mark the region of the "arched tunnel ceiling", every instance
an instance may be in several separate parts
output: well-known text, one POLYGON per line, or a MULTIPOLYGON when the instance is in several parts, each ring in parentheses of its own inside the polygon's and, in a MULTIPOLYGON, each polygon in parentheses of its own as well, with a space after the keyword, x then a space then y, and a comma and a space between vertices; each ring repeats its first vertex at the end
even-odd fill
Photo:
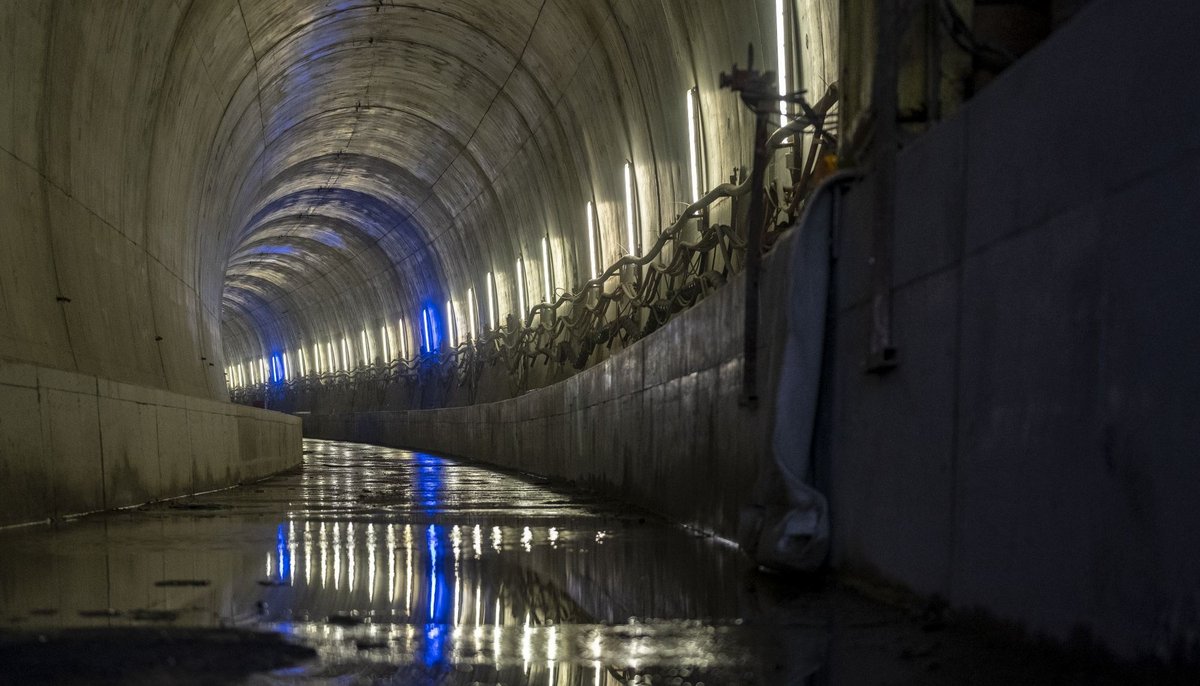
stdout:
MULTIPOLYGON (((462 323, 467 289, 482 293, 486 274, 494 272, 500 321, 516 309, 516 261, 523 259, 527 274, 548 267, 557 290, 577 287, 589 271, 585 205, 595 202, 600 262, 611 263, 628 250, 624 221, 631 215, 645 246, 691 196, 686 91, 696 88, 700 186, 712 188, 749 163, 752 119, 736 96, 719 88, 718 78, 754 44, 764 66, 773 67, 777 2, 790 7, 796 86, 820 92, 836 79, 835 0, 115 0, 0 0, 0 142, 6 231, 13 237, 0 259, 0 356, 198 396, 228 398, 224 367, 276 351, 418 317, 421 309, 451 300, 462 323), (624 208, 623 168, 628 160, 634 169, 632 215, 624 208), (542 239, 551 250, 543 266, 542 239)), ((539 279, 528 301, 546 297, 539 279)))
MULTIPOLYGON (((686 144, 682 137, 683 91, 699 84, 711 134, 704 146, 705 166, 728 170, 745 163, 749 119, 734 96, 716 89, 717 74, 753 43, 767 46, 774 33, 773 0, 715 3, 703 8, 680 2, 578 2, 574 0, 264 0, 191 4, 183 24, 195 44, 213 46, 205 66, 216 91, 228 96, 209 155, 200 240, 211 253, 226 256, 223 273, 201 269, 201 292, 219 296, 225 357, 232 364, 284 348, 335 338, 397 320, 415 322, 421 309, 453 300, 464 317, 466 290, 482 291, 485 273, 496 272, 501 310, 515 310, 513 263, 525 254, 530 268, 540 269, 540 239, 550 238, 554 284, 567 288, 579 283, 584 252, 583 207, 588 199, 596 202, 605 262, 625 252, 618 174, 625 159, 636 167, 639 231, 649 239, 677 213, 686 192, 686 144)), ((834 14, 830 0, 799 0, 795 6, 827 23, 834 14)), ((832 60, 819 71, 831 78, 832 60)))
MULTIPOLYGON (((229 239, 231 256, 225 275, 222 317, 269 321, 285 311, 306 310, 320 329, 339 326, 320 317, 322 305, 335 307, 329 296, 368 282, 391 284, 390 293, 411 299, 443 291, 438 257, 412 258, 431 247, 438 228, 415 216, 427 205, 441 209, 472 200, 435 185, 457 161, 480 184, 496 172, 488 166, 504 159, 531 134, 530 119, 541 119, 549 103, 535 75, 517 75, 542 2, 363 2, 244 2, 240 8, 255 65, 244 78, 255 81, 257 93, 249 113, 227 111, 226 117, 241 117, 240 127, 261 126, 262 146, 242 150, 243 167, 257 170, 246 178, 229 239), (510 108, 515 129, 478 130, 491 109, 510 108), (500 92, 509 82, 526 84, 520 101, 500 92), (324 286, 323 297, 313 292, 316 285, 324 286), (307 302, 291 301, 302 293, 307 302)), ((372 302, 375 310, 397 310, 397 301, 372 302)))

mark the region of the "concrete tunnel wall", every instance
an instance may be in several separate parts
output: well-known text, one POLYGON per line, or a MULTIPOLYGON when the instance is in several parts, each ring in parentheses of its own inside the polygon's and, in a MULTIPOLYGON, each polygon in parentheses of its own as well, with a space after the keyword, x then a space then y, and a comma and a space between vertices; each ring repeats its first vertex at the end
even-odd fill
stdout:
MULTIPOLYGON (((273 443, 255 429, 221 452, 230 464, 261 454, 296 457, 294 423, 226 405, 225 364, 444 304, 495 271, 506 313, 515 299, 504 272, 548 233, 554 240, 556 287, 578 284, 586 262, 583 205, 595 198, 606 263, 621 253, 622 162, 633 159, 643 243, 687 196, 683 91, 701 88, 706 187, 748 162, 748 119, 737 101, 715 90, 716 73, 743 58, 746 43, 772 44, 774 3, 546 3, 198 2, 79 3, 7 0, 0 5, 0 237, 0 355, 4 364, 0 503, 42 478, 46 492, 4 522, 126 503, 94 485, 118 476, 121 456, 159 456, 158 468, 193 476, 158 480, 177 493, 239 479, 236 469, 195 467, 212 452, 199 443, 171 452, 185 437, 206 441, 215 428, 267 423, 283 437, 273 443), (190 406, 217 419, 176 420, 190 406)), ((1183 364, 1195 347, 1195 185, 1200 132, 1187 107, 1153 106, 1163 92, 1182 103, 1196 103, 1194 64, 1195 3, 1097 1, 903 156, 896 259, 896 335, 904 364, 889 378, 863 377, 857 368, 866 324, 863 230, 843 234, 835 453, 830 469, 838 561, 1062 637, 1080 626, 1123 653, 1195 654, 1200 602, 1196 595, 1195 448, 1196 366, 1183 364)), ((814 92, 833 70, 832 2, 797 2, 805 17, 804 74, 814 92)), ((670 372, 639 392, 656 404, 715 367, 687 368, 676 347, 670 372)), ((605 393, 601 375, 631 352, 571 381, 583 393, 605 393)), ((409 414, 408 423, 494 410, 485 406, 409 414)), ((736 492, 754 481, 739 463, 722 486, 736 492)), ((687 504, 726 523, 735 504, 687 504)), ((645 476, 670 489, 679 463, 645 476)), ((729 289, 686 316, 700 317, 736 291, 729 289)), ((653 506, 656 482, 631 482, 653 506)), ((610 466, 614 488, 624 484, 624 463, 610 466)), ((510 402, 530 403, 558 386, 510 402)))
MULTIPOLYGON (((774 61, 775 3, 771 0, 702 3, 441 1, 415 2, 340 1, 84 3, 8 0, 0 4, 0 239, 0 360, 198 398, 227 400, 226 367, 276 353, 406 322, 407 346, 393 327, 389 349, 417 349, 411 326, 426 306, 440 314, 453 298, 460 331, 466 331, 466 291, 484 292, 486 273, 495 272, 500 321, 516 308, 516 260, 524 255, 528 275, 539 274, 541 238, 549 241, 555 291, 575 287, 589 276, 585 205, 594 200, 602 265, 625 253, 623 164, 634 165, 638 241, 644 245, 690 200, 685 90, 698 88, 701 188, 713 187, 749 161, 749 115, 734 96, 717 89, 718 74, 756 45, 759 65, 774 61)), ((796 51, 793 85, 821 93, 836 76, 836 3, 831 0, 791 2, 796 51)), ((28 454, 4 453, 0 470, 35 459, 28 454)))
MULTIPOLYGON (((870 318, 872 176, 848 192, 837 242, 836 313, 829 461, 816 472, 831 501, 835 566, 943 598, 1058 639, 1090 637, 1122 656, 1196 659, 1200 630, 1200 518, 1197 514, 1200 367, 1189 362, 1200 334, 1195 268, 1200 259, 1196 186, 1200 179, 1200 123, 1186 107, 1152 107, 1156 94, 1169 93, 1181 103, 1200 103, 1200 82, 1178 80, 1200 56, 1189 30, 1200 23, 1200 6, 1182 1, 1145 6, 1098 0, 949 119, 905 148, 899 158, 893 281, 894 335, 901 365, 885 377, 863 373, 870 318), (1113 141, 1112 130, 1155 131, 1154 136, 1113 141)), ((504 402, 440 410, 348 412, 305 418, 306 430, 323 437, 352 438, 443 451, 573 480, 731 537, 739 508, 755 500, 767 429, 773 419, 769 401, 758 415, 737 407, 741 338, 724 324, 740 320, 741 281, 737 280, 631 348, 567 381, 504 402)), ((779 305, 790 283, 772 254, 764 272, 763 360, 770 370, 780 341, 779 305)))

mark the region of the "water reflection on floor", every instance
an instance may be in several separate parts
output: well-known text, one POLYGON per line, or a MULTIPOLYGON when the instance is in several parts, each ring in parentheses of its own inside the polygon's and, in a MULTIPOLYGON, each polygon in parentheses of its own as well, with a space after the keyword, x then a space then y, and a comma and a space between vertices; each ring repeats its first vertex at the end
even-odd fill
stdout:
POLYGON ((942 670, 941 639, 933 643, 910 616, 839 591, 807 592, 754 572, 742 553, 720 540, 699 536, 620 505, 426 454, 347 443, 307 441, 304 470, 247 487, 44 527, 0 532, 0 629, 48 631, 74 627, 229 627, 271 630, 316 650, 318 659, 250 677, 249 683, 535 684, 540 685, 660 684, 681 685, 958 682, 953 670, 942 670))

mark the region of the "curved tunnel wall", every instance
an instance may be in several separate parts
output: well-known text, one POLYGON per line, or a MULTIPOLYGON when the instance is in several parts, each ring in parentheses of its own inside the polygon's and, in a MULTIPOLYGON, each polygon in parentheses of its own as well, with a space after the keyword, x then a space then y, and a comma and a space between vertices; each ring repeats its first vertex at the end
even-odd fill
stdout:
MULTIPOLYGON (((600 264, 608 264, 627 252, 623 167, 630 160, 634 173, 637 242, 644 246, 690 199, 685 90, 698 88, 702 121, 702 187, 713 186, 748 161, 748 116, 734 95, 717 89, 718 73, 744 54, 747 45, 770 46, 774 36, 774 2, 709 4, 579 3, 548 2, 517 5, 341 3, 296 26, 247 11, 248 40, 259 56, 260 102, 267 132, 261 181, 242 203, 223 297, 225 350, 230 364, 245 366, 286 349, 297 366, 299 347, 310 370, 332 345, 337 358, 344 357, 340 340, 347 340, 351 366, 362 361, 361 332, 367 332, 368 357, 380 358, 383 349, 416 351, 422 343, 418 323, 429 310, 436 340, 472 329, 488 327, 487 274, 494 274, 497 325, 517 311, 517 260, 524 265, 528 303, 544 300, 542 240, 549 246, 552 290, 572 289, 590 277, 586 206, 595 203, 600 264), (316 98, 293 97, 301 82, 316 98), (452 301, 454 325, 447 323, 446 301, 452 301)), ((823 83, 832 72, 832 10, 823 3, 805 11, 818 18, 808 42, 823 83)))
MULTIPOLYGON (((468 288, 482 301, 487 273, 495 273, 499 324, 516 308, 516 260, 525 259, 530 302, 541 300, 541 240, 550 245, 554 290, 574 287, 590 276, 585 206, 594 201, 602 265, 626 252, 623 165, 632 162, 638 242, 644 244, 691 199, 685 90, 698 89, 701 188, 714 186, 749 162, 749 115, 734 95, 717 89, 718 76, 755 44, 760 65, 773 66, 777 1, 683 3, 456 0, 256 1, 79 3, 38 0, 0 2, 0 238, 0 359, 36 389, 67 371, 83 396, 127 402, 104 388, 109 381, 184 398, 227 399, 226 366, 288 348, 347 337, 354 357, 357 331, 370 330, 372 354, 380 354, 379 328, 406 321, 408 341, 389 340, 391 352, 417 349, 412 323, 428 307, 439 320, 453 299, 458 332, 466 332, 468 288)), ((833 0, 787 0, 793 45, 792 84, 823 92, 835 71, 833 0)), ((67 465, 106 459, 100 447, 49 448, 51 408, 12 389, 11 406, 29 410, 45 441, 36 450, 13 437, 4 468, 11 475, 42 460, 67 465)), ((106 505, 102 497, 77 506, 23 509, 57 514, 106 505)), ((12 421, 0 425, 6 440, 22 430, 12 421)), ((154 406, 161 397, 139 393, 135 404, 154 406)))
MULTIPOLYGON (((486 274, 495 273, 499 322, 516 309, 516 263, 524 257, 530 303, 543 299, 541 239, 550 246, 554 290, 574 287, 589 277, 585 206, 594 200, 602 265, 626 253, 623 163, 633 163, 638 243, 645 245, 690 199, 685 89, 698 88, 701 188, 712 187, 749 162, 749 117, 735 97, 717 88, 718 75, 755 45, 759 64, 774 65, 777 2, 663 3, 626 2, 351 1, 65 3, 5 2, 2 11, 4 100, 11 104, 0 117, 6 197, 6 250, 0 257, 0 357, 194 395, 226 399, 225 366, 281 350, 370 331, 375 355, 386 323, 392 350, 417 348, 413 323, 426 306, 443 319, 446 299, 453 300, 458 331, 468 331, 467 288, 476 293, 478 325, 484 326, 486 274), (403 319, 409 340, 396 340, 403 319)), ((836 71, 836 10, 831 0, 788 0, 794 59, 791 82, 822 93, 836 71)))

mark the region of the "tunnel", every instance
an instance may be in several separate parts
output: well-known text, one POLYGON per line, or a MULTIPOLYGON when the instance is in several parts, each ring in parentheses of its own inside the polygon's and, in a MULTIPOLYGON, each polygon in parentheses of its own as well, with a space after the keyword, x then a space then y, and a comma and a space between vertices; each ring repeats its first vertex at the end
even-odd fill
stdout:
POLYGON ((1194 683, 1200 669, 1200 470, 1196 186, 1200 176, 1200 80, 1194 79, 1200 7, 1187 0, 404 0, 0 0, 0 683, 826 684, 847 683, 1194 683))

